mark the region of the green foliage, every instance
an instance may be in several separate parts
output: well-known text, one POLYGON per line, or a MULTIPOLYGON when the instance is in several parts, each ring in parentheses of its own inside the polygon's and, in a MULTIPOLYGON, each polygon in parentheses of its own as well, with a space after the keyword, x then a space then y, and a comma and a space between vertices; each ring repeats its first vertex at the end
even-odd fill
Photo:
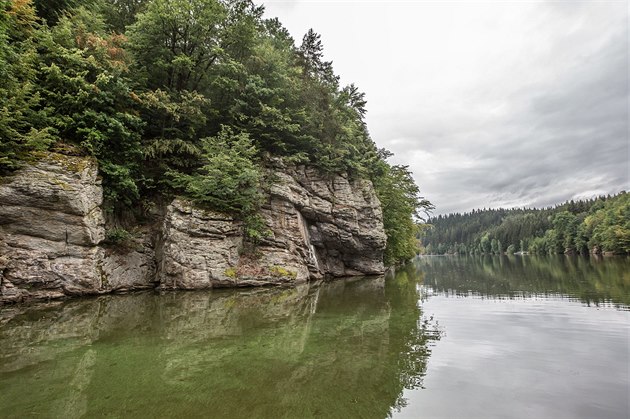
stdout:
POLYGON ((31 152, 44 150, 52 143, 51 128, 47 126, 44 113, 41 108, 41 99, 36 83, 38 59, 37 46, 41 26, 35 14, 35 9, 26 1, 5 1, 0 1, 0 78, 2 82, 0 86, 0 175, 19 168, 23 160, 28 158, 31 152))
POLYGON ((33 3, 37 11, 38 16, 45 20, 48 25, 54 25, 62 17, 64 13, 70 13, 75 8, 82 6, 86 7, 91 6, 97 1, 95 0, 34 0, 33 3))
POLYGON ((630 200, 627 193, 622 192, 615 197, 602 197, 588 201, 568 202, 553 208, 540 209, 486 210, 474 211, 468 214, 452 214, 431 219, 434 228, 426 232, 422 238, 427 252, 440 253, 458 253, 462 243, 475 253, 500 253, 501 243, 507 243, 509 248, 541 254, 604 252, 611 252, 617 254, 630 254, 630 200))
POLYGON ((128 25, 135 23, 137 15, 144 10, 147 4, 151 0, 105 0, 102 5, 102 10, 103 16, 107 24, 117 33, 123 33, 128 25))
POLYGON ((557 253, 563 252, 567 249, 573 249, 575 244, 575 238, 577 233, 578 221, 577 216, 566 210, 554 215, 552 221, 553 229, 555 232, 555 242, 550 244, 552 245, 552 249, 557 253))
POLYGON ((277 277, 286 277, 294 279, 297 277, 297 273, 293 271, 287 269, 280 266, 274 266, 276 265, 269 267, 269 271, 272 276, 277 277))
POLYGON ((224 126, 217 136, 205 138, 201 142, 201 157, 203 164, 200 168, 190 175, 173 171, 168 172, 174 185, 194 201, 200 204, 222 212, 246 215, 253 213, 259 206, 261 196, 260 192, 261 170, 254 161, 258 151, 246 133, 235 134, 232 129, 224 126))
POLYGON ((139 176, 139 163, 142 155, 140 145, 143 122, 137 115, 136 105, 132 98, 132 92, 127 78, 129 58, 124 49, 126 37, 118 35, 107 35, 104 31, 104 24, 98 13, 79 7, 73 14, 62 17, 57 25, 49 31, 42 31, 42 50, 38 84, 42 101, 46 103, 47 123, 55 133, 55 140, 79 145, 84 153, 95 156, 99 161, 104 180, 107 202, 130 207, 139 197, 137 182, 139 176))
POLYGON ((584 231, 588 237, 590 232, 590 238, 588 242, 590 249, 597 247, 606 252, 623 253, 630 253, 630 196, 626 192, 617 196, 616 199, 607 200, 601 209, 586 217, 584 221, 584 231))
POLYGON ((245 216, 244 221, 244 233, 248 241, 256 245, 262 240, 270 235, 271 233, 266 224, 263 218, 257 213, 250 213, 245 216))
POLYGON ((201 139, 205 133, 204 129, 207 121, 206 112, 208 108, 209 101, 201 95, 195 92, 181 92, 169 93, 164 90, 156 90, 143 92, 136 96, 140 109, 142 119, 146 121, 154 121, 145 127, 142 143, 142 151, 144 159, 143 168, 144 181, 142 186, 145 194, 150 195, 158 194, 162 191, 168 191, 173 187, 166 173, 173 172, 189 173, 201 164, 202 148, 201 139))
POLYGON ((418 231, 416 220, 420 218, 419 211, 423 210, 427 211, 432 208, 431 204, 420 196, 420 192, 407 166, 390 166, 385 173, 374 181, 377 194, 382 206, 384 227, 387 238, 387 245, 383 261, 388 265, 398 264, 406 261, 415 256, 418 250, 416 235, 418 231))
POLYGON ((128 243, 133 239, 133 235, 124 228, 117 227, 111 229, 107 231, 106 236, 106 243, 118 246, 124 245, 128 243))
POLYGON ((135 67, 145 84, 150 88, 164 88, 170 91, 201 90, 206 87, 210 68, 223 54, 221 37, 227 15, 226 7, 218 0, 155 0, 147 4, 143 12, 136 16, 137 20, 128 30, 132 50, 136 58, 135 67))

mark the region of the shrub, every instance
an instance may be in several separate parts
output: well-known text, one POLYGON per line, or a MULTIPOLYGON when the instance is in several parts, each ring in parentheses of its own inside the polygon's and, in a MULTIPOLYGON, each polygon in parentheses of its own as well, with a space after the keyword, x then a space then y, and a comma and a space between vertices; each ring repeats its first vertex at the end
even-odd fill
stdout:
POLYGON ((117 227, 107 230, 106 236, 106 240, 105 238, 106 243, 117 246, 124 246, 129 245, 133 238, 133 236, 130 232, 123 228, 117 227))

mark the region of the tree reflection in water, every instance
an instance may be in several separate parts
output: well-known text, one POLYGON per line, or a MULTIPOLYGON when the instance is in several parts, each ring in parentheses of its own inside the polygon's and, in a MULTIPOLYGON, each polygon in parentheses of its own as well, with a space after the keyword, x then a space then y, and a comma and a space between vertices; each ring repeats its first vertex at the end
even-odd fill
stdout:
POLYGON ((523 256, 487 256, 459 256, 421 257, 415 262, 416 267, 424 271, 427 279, 427 285, 438 292, 450 292, 462 294, 475 293, 479 295, 496 298, 511 298, 536 295, 560 295, 576 299, 588 305, 611 304, 620 309, 630 307, 630 257, 593 257, 556 255, 546 256, 527 255, 523 256))
POLYGON ((177 416, 248 417, 358 417, 383 418, 404 406, 403 390, 421 388, 432 343, 441 337, 434 319, 424 318, 419 302, 422 277, 417 265, 409 265, 387 278, 365 278, 283 288, 204 292, 147 293, 60 302, 27 307, 12 306, 0 309, 0 402, 5 416, 55 415, 63 410, 66 417, 97 416, 106 413, 116 416, 153 417, 177 416))

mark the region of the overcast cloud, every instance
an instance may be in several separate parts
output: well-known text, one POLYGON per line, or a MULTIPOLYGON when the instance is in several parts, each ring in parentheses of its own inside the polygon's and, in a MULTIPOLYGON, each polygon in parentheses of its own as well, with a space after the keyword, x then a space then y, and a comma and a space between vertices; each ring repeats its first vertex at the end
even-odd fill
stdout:
POLYGON ((299 44, 304 33, 311 27, 322 36, 325 54, 344 84, 355 83, 368 97, 367 125, 376 144, 394 152, 393 163, 409 165, 424 195, 437 206, 436 214, 477 208, 552 205, 569 199, 584 198, 629 189, 629 170, 628 1, 563 1, 551 2, 507 1, 482 2, 372 1, 269 1, 264 1, 267 17, 278 17, 299 44))

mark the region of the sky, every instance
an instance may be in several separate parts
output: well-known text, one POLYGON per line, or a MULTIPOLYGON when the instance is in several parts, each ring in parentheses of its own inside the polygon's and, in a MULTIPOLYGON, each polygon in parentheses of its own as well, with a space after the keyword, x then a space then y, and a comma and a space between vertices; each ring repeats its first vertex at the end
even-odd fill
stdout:
POLYGON ((376 144, 395 153, 390 163, 409 165, 423 195, 436 206, 435 214, 470 211, 477 208, 543 207, 571 200, 630 190, 629 111, 629 5, 628 1, 419 1, 304 1, 257 1, 266 7, 265 17, 278 17, 298 44, 310 27, 322 36, 325 59, 331 62, 343 85, 355 83, 368 99, 366 123, 376 144))

